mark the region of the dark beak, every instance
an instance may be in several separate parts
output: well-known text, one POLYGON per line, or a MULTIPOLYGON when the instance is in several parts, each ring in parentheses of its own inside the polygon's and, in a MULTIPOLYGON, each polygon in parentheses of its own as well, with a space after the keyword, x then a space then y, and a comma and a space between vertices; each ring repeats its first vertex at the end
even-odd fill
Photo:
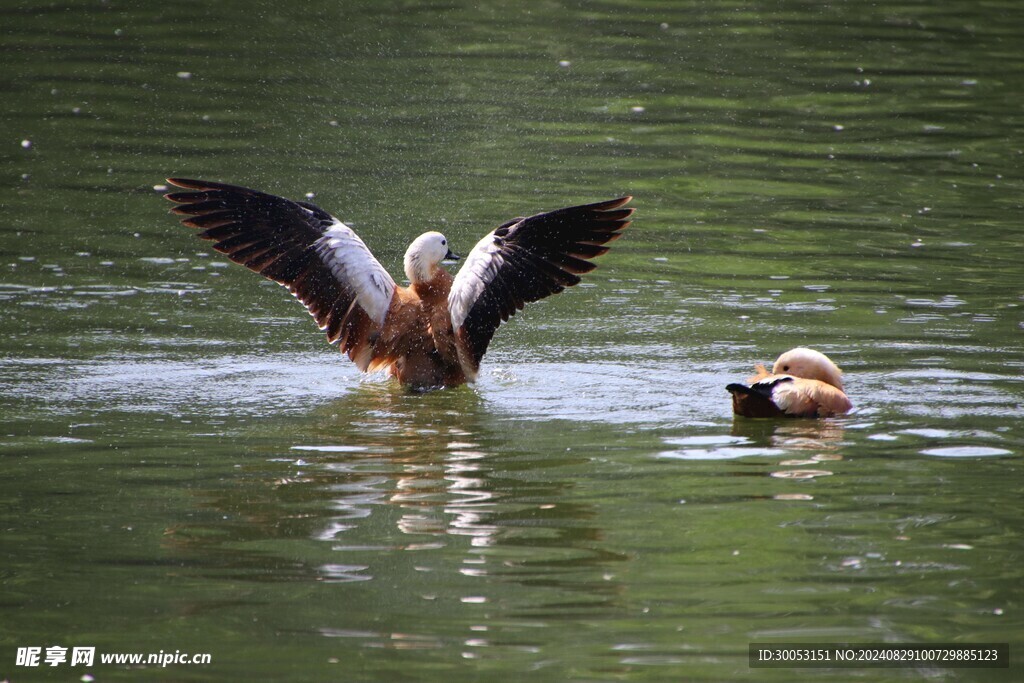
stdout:
POLYGON ((461 257, 453 252, 449 249, 444 260, 459 260, 461 257))

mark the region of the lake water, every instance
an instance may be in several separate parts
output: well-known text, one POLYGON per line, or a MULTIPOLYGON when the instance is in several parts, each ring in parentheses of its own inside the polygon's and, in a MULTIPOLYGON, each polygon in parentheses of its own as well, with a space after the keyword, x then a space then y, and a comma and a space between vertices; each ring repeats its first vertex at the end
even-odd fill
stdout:
POLYGON ((0 11, 0 340, 0 679, 16 680, 567 681, 1020 680, 1024 634, 1024 231, 1024 8, 1015 0, 881 3, 727 2, 320 2, 14 4, 0 11), (418 395, 356 372, 284 290, 222 259, 178 224, 154 187, 170 174, 226 181, 313 201, 352 225, 396 276, 406 244, 424 229, 442 229, 462 254, 502 220, 547 209, 633 193, 636 221, 581 287, 529 307, 497 332, 475 386, 418 395), (836 420, 734 420, 724 386, 797 344, 825 350, 844 369, 855 412, 836 420), (767 642, 1010 643, 1011 669, 749 669, 748 643, 767 642), (95 666, 17 666, 18 647, 96 647, 95 666), (211 664, 134 667, 99 663, 99 653, 210 653, 211 664))

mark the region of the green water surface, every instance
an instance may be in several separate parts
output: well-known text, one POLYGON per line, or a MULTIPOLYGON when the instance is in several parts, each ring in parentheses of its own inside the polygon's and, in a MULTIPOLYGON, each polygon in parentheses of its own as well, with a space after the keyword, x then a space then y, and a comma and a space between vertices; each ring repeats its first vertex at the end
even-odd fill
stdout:
POLYGON ((630 1, 513 3, 361 1, 109 2, 4 2, 0 21, 0 680, 191 681, 1017 681, 1024 670, 1024 256, 1024 6, 1015 0, 873 3, 630 1), (506 218, 632 193, 636 221, 581 286, 529 307, 497 332, 475 386, 411 395, 380 376, 361 377, 285 290, 223 260, 176 222, 156 187, 170 174, 219 180, 313 201, 351 225, 396 277, 407 242, 426 229, 441 229, 461 254, 506 218), (842 366, 855 411, 842 419, 777 421, 733 419, 724 386, 797 344, 822 349, 842 366), (1010 643, 1011 669, 750 669, 748 643, 771 642, 1010 643), (96 647, 94 666, 17 666, 19 647, 96 647), (101 665, 98 653, 210 653, 207 665, 101 665))

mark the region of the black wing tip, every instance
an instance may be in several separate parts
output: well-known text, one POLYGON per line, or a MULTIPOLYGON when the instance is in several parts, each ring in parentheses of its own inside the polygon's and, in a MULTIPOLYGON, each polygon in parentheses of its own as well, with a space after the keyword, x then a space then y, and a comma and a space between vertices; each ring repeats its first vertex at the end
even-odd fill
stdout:
POLYGON ((591 207, 601 210, 610 210, 622 207, 632 201, 634 197, 631 195, 626 195, 616 199, 608 200, 589 205, 591 207))
MULTIPOLYGON (((162 198, 180 205, 192 204, 204 201, 209 198, 208 193, 212 191, 226 189, 241 189, 217 183, 199 180, 174 177, 165 179, 169 185, 187 190, 186 192, 172 191, 164 193, 162 198)), ((177 206, 172 212, 178 213, 177 206)))
POLYGON ((634 206, 623 210, 623 207, 635 198, 631 195, 627 195, 618 198, 591 203, 569 206, 542 212, 526 218, 513 219, 504 225, 508 225, 519 221, 546 216, 585 215, 590 214, 602 217, 607 213, 615 214, 629 212, 625 215, 631 215, 635 210, 634 206))
POLYGON ((624 206, 634 199, 630 194, 616 199, 571 208, 567 211, 581 211, 589 215, 590 219, 599 225, 602 232, 609 232, 614 235, 612 239, 618 238, 620 232, 625 229, 631 224, 636 208, 624 206))
POLYGON ((166 182, 177 187, 188 189, 194 189, 199 190, 206 189, 218 185, 218 184, 200 180, 177 177, 166 177, 166 182))
POLYGON ((787 376, 773 378, 769 381, 761 380, 750 385, 739 383, 731 383, 726 386, 726 390, 733 395, 741 395, 748 396, 755 395, 769 397, 772 395, 772 391, 777 384, 793 381, 794 378, 787 376))
POLYGON ((626 206, 635 198, 631 195, 627 195, 616 199, 605 202, 600 210, 605 217, 620 217, 627 218, 636 212, 636 206, 626 206))
POLYGON ((627 195, 614 199, 601 201, 567 208, 568 211, 577 211, 594 212, 599 214, 603 214, 609 212, 628 211, 630 215, 635 210, 634 206, 627 209, 621 209, 627 204, 633 200, 633 195, 627 195))
POLYGON ((172 201, 182 201, 172 197, 177 196, 181 197, 200 196, 204 193, 220 191, 238 193, 248 195, 261 195, 265 193, 247 187, 212 181, 178 177, 169 177, 165 179, 168 184, 191 191, 186 193, 178 192, 165 193, 164 197, 172 201))

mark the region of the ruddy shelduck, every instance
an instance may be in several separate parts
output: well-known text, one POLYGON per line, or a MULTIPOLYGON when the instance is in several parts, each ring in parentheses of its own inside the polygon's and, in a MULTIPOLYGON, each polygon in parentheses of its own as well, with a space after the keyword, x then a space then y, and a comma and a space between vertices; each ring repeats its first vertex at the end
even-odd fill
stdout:
POLYGON ((844 391, 840 369, 825 355, 815 350, 801 347, 786 351, 776 360, 770 374, 763 365, 756 365, 756 374, 748 379, 748 384, 731 383, 725 388, 731 393, 734 414, 748 417, 826 417, 845 413, 852 409, 852 405, 844 391))
POLYGON ((608 246, 629 224, 633 209, 624 207, 631 197, 560 209, 507 221, 479 240, 454 278, 441 264, 455 258, 444 235, 433 230, 416 237, 404 255, 404 269, 410 286, 399 286, 350 227, 311 203, 291 200, 247 188, 198 180, 171 178, 167 182, 189 191, 166 194, 185 225, 199 229, 198 237, 215 242, 212 247, 234 261, 284 286, 303 303, 327 337, 365 373, 386 370, 403 384, 416 388, 454 386, 474 381, 489 342, 499 325, 527 304, 579 283, 582 275, 597 267, 590 260, 607 252, 608 246))

